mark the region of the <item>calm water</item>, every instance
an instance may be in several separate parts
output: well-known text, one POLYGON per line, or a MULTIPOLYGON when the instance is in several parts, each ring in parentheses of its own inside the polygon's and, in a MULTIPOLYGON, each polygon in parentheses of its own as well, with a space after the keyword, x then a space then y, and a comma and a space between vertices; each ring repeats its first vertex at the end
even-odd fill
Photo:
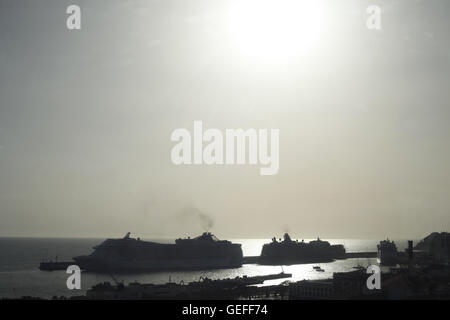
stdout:
MULTIPOLYGON (((39 263, 43 260, 54 259, 56 255, 60 261, 69 260, 74 256, 92 253, 92 247, 100 243, 104 239, 49 239, 27 238, 0 238, 0 297, 38 296, 48 298, 57 295, 69 296, 82 294, 93 285, 99 282, 107 281, 112 282, 111 276, 102 274, 88 273, 82 273, 82 289, 71 291, 67 289, 66 282, 68 275, 63 271, 44 272, 38 269, 39 263)), ((186 283, 192 281, 197 281, 202 276, 216 279, 246 275, 251 276, 281 272, 282 266, 262 266, 249 264, 236 269, 226 269, 206 271, 172 272, 158 272, 139 274, 116 275, 117 279, 126 283, 134 281, 159 284, 170 281, 178 282, 182 280, 186 283)), ((333 272, 352 271, 352 267, 360 265, 376 264, 376 259, 346 259, 329 263, 283 266, 284 271, 294 274, 291 281, 297 281, 305 279, 322 279, 332 277, 333 272), (312 269, 313 265, 320 265, 326 272, 317 272, 312 269)), ((346 248, 347 252, 370 251, 376 251, 377 240, 366 240, 326 239, 333 244, 342 243, 346 248)), ((252 256, 259 255, 263 244, 269 242, 269 239, 232 239, 231 241, 242 244, 242 248, 245 256, 252 256)), ((407 244, 407 240, 395 240, 399 250, 404 250, 407 244)), ((282 282, 283 280, 265 281, 265 284, 274 284, 282 282)))

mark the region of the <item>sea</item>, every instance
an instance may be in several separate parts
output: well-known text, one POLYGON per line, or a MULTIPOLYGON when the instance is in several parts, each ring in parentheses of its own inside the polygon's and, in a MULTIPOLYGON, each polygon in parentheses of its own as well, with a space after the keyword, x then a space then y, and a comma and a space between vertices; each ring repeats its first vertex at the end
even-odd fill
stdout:
MULTIPOLYGON (((366 266, 377 263, 377 258, 357 258, 338 260, 328 263, 303 264, 284 266, 265 266, 253 264, 246 264, 239 268, 191 271, 177 271, 119 274, 81 273, 81 290, 69 290, 66 285, 67 279, 70 275, 64 270, 58 271, 42 271, 38 268, 41 261, 55 260, 62 261, 70 261, 72 257, 91 253, 93 246, 100 244, 105 239, 57 238, 0 238, 0 298, 17 298, 27 296, 44 298, 77 296, 82 295, 95 284, 102 282, 111 282, 119 281, 125 284, 133 282, 160 284, 168 282, 182 282, 186 283, 198 281, 202 278, 220 279, 246 275, 250 276, 263 275, 284 272, 292 274, 292 278, 265 281, 263 285, 272 285, 281 283, 285 281, 294 281, 332 278, 334 272, 345 272, 352 271, 357 266, 366 266), (325 272, 319 272, 313 269, 313 266, 320 266, 325 272)), ((348 252, 359 252, 376 251, 376 246, 379 240, 349 239, 324 239, 333 244, 343 244, 348 252)), ((242 245, 244 256, 256 256, 260 254, 263 244, 270 242, 270 239, 228 239, 231 241, 242 245)), ((399 251, 407 248, 407 240, 394 240, 399 251)), ((165 239, 145 239, 150 241, 171 242, 165 239)))

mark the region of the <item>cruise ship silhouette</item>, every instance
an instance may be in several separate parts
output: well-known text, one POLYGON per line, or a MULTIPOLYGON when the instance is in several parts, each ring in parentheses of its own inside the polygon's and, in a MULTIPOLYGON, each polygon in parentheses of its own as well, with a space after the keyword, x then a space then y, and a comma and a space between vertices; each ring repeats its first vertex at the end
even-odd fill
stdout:
POLYGON ((242 266, 243 260, 243 254, 240 244, 231 243, 230 241, 217 239, 213 234, 206 232, 195 238, 177 239, 174 244, 161 243, 144 241, 139 238, 131 238, 129 232, 124 238, 118 239, 108 239, 94 248, 94 252, 89 255, 79 256, 73 258, 80 268, 85 271, 108 272, 112 271, 119 272, 135 272, 157 270, 187 270, 204 269, 227 268, 234 268, 242 266))
POLYGON ((331 245, 328 241, 324 241, 319 239, 307 243, 303 241, 295 241, 290 238, 289 234, 285 233, 283 241, 277 241, 277 239, 273 237, 272 242, 264 245, 259 260, 260 264, 274 265, 285 264, 310 263, 330 262, 336 259, 344 259, 346 256, 346 252, 343 245, 331 245))

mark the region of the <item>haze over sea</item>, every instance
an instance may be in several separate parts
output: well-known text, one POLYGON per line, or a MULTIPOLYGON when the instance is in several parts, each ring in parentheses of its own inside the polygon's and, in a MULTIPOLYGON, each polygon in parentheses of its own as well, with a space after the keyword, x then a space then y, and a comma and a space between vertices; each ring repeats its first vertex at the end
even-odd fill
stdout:
MULTIPOLYGON (((54 259, 58 255, 58 261, 68 261, 74 256, 92 253, 92 247, 100 243, 105 239, 29 238, 0 238, 0 296, 9 298, 27 296, 50 298, 54 296, 67 296, 81 295, 93 285, 105 281, 114 282, 110 275, 93 273, 82 273, 81 290, 67 290, 66 281, 69 275, 62 271, 45 272, 38 269, 39 263, 44 260, 54 259)), ((252 264, 247 264, 235 269, 206 270, 202 271, 156 272, 114 275, 117 280, 122 281, 126 284, 132 282, 161 284, 169 281, 186 283, 199 280, 201 276, 216 279, 246 275, 251 276, 278 273, 283 270, 294 275, 289 281, 294 281, 331 278, 334 272, 352 271, 354 266, 376 264, 376 258, 366 259, 355 259, 337 260, 330 263, 293 265, 289 266, 263 266, 252 264), (326 272, 318 272, 313 269, 313 265, 320 265, 326 272)), ((343 244, 348 252, 376 251, 376 246, 379 240, 345 239, 324 239, 333 244, 343 244)), ((259 255, 263 244, 269 242, 271 239, 228 239, 233 242, 241 243, 244 256, 254 256, 259 255)), ((407 240, 395 240, 399 251, 405 249, 407 245, 407 240)), ((281 283, 287 279, 265 281, 264 285, 281 283)), ((172 242, 167 240, 153 239, 153 241, 166 242, 172 242)))

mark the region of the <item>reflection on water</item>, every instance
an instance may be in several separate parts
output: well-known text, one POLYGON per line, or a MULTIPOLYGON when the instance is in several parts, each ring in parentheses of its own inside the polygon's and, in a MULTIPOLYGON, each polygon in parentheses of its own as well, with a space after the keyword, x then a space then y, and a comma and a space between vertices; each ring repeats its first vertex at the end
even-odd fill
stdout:
MULTIPOLYGON (((105 281, 114 282, 109 275, 90 273, 82 273, 82 290, 69 291, 66 287, 67 274, 63 271, 46 272, 38 270, 39 263, 42 259, 59 256, 59 260, 67 260, 74 256, 88 253, 92 251, 92 247, 102 241, 102 239, 22 239, 2 238, 0 242, 0 297, 40 296, 49 298, 55 295, 63 296, 81 295, 94 284, 105 281)), ((216 279, 240 276, 252 276, 278 273, 282 271, 294 274, 290 281, 297 281, 307 279, 324 279, 332 277, 333 272, 339 272, 352 271, 356 265, 366 266, 376 263, 376 258, 371 259, 355 259, 337 260, 330 263, 308 264, 285 266, 266 266, 250 264, 244 265, 240 268, 198 271, 158 272, 139 274, 126 274, 114 275, 117 279, 126 283, 136 281, 144 283, 150 283, 161 284, 169 281, 186 283, 199 280, 201 276, 216 279), (325 272, 318 272, 312 268, 317 265, 321 267, 325 272)), ((377 240, 325 239, 333 244, 343 243, 348 252, 371 251, 376 251, 377 240)), ((255 256, 260 254, 262 245, 271 240, 265 239, 234 239, 233 242, 241 243, 243 251, 245 256, 255 256)), ((267 280, 263 285, 271 285, 280 283, 288 279, 267 280)), ((406 248, 407 241, 397 240, 397 246, 400 251, 406 248)))

